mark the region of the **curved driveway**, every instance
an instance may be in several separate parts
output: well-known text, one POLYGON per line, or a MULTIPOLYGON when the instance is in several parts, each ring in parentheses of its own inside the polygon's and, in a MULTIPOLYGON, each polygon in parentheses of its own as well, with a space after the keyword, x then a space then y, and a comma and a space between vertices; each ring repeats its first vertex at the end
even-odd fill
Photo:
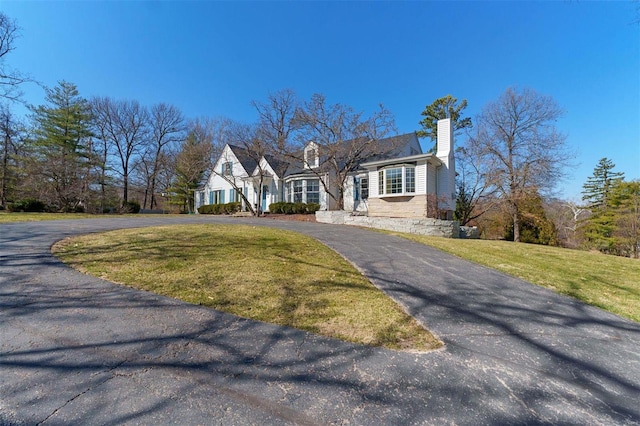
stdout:
POLYGON ((256 219, 197 217, 159 218, 113 218, 0 225, 0 424, 325 424, 640 424, 640 325, 543 289, 400 238, 353 227, 256 219), (245 223, 285 228, 311 235, 338 251, 445 342, 445 349, 423 354, 398 352, 349 344, 296 330, 248 320, 120 286, 70 270, 50 255, 50 244, 68 235, 118 228, 173 223, 223 223, 245 223))

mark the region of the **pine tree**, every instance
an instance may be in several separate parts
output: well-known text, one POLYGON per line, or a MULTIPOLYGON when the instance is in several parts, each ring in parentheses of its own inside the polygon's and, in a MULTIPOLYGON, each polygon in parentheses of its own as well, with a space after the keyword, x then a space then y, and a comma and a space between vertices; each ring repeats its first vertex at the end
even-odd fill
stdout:
POLYGON ((613 219, 615 226, 613 233, 614 246, 617 254, 636 258, 640 257, 640 181, 637 180, 629 182, 620 182, 612 188, 610 200, 613 219))
POLYGON ((624 179, 624 173, 613 171, 615 165, 609 158, 601 158, 594 170, 593 176, 590 176, 587 181, 583 186, 582 199, 587 202, 587 206, 595 213, 595 210, 607 207, 609 193, 614 185, 624 179))
POLYGON ((212 144, 208 141, 199 140, 195 133, 191 132, 183 143, 175 159, 175 178, 171 189, 172 195, 172 203, 181 206, 181 210, 185 212, 192 213, 194 209, 194 191, 201 185, 206 173, 207 169, 211 166, 210 161, 212 149, 212 144))
MULTIPOLYGON (((421 115, 424 117, 419 123, 422 128, 415 133, 421 138, 426 137, 430 138, 434 143, 437 139, 437 121, 443 119, 450 118, 452 122, 455 134, 466 128, 471 128, 472 124, 471 117, 462 118, 462 112, 467 106, 467 100, 463 98, 458 105, 458 99, 448 94, 447 96, 437 99, 431 104, 426 106, 421 115)), ((435 144, 431 151, 435 152, 437 148, 435 144)))
POLYGON ((605 253, 615 253, 615 243, 614 232, 616 228, 614 213, 610 204, 610 196, 614 187, 623 181, 624 177, 623 173, 613 171, 615 165, 610 159, 602 158, 598 163, 594 170, 593 176, 589 177, 587 181, 583 186, 583 201, 587 202, 587 206, 591 211, 591 216, 585 223, 583 228, 586 242, 588 246, 605 253))
POLYGON ((41 192, 53 209, 61 211, 73 211, 83 206, 88 192, 91 155, 87 145, 91 137, 90 126, 90 111, 87 101, 81 97, 75 85, 61 80, 56 88, 46 90, 46 100, 49 104, 32 108, 35 125, 35 136, 34 147, 37 153, 37 171, 41 178, 41 192))

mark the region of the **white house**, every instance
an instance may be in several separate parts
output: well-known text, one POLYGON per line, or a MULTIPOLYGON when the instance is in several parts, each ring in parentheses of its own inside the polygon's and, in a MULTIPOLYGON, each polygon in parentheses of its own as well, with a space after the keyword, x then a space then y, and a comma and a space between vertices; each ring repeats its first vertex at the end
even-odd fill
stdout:
POLYGON ((253 171, 257 165, 256 161, 252 159, 244 148, 226 144, 219 158, 213 166, 213 171, 210 175, 204 187, 195 192, 195 205, 196 209, 202 205, 211 204, 222 204, 243 200, 238 191, 243 192, 248 197, 252 197, 254 188, 247 180, 249 173, 253 171))
POLYGON ((423 153, 402 157, 388 158, 364 163, 360 166, 368 171, 369 186, 368 195, 368 216, 375 216, 415 218, 434 217, 450 219, 455 208, 455 163, 453 145, 453 130, 449 119, 438 121, 437 136, 437 151, 435 155, 431 153, 423 153))
MULTIPOLYGON (((375 216, 418 218, 441 216, 450 216, 455 208, 455 166, 453 152, 453 135, 450 119, 438 121, 437 154, 423 153, 415 132, 374 141, 378 146, 391 148, 375 150, 386 154, 369 157, 367 161, 358 165, 348 174, 343 193, 344 210, 375 216)), ((244 148, 231 145, 226 146, 205 186, 196 195, 196 208, 205 204, 222 204, 232 201, 242 201, 236 190, 240 190, 254 206, 260 205, 262 211, 268 212, 269 204, 280 201, 318 203, 321 210, 334 210, 338 207, 335 199, 327 191, 337 194, 336 178, 322 168, 322 147, 312 141, 304 147, 303 159, 297 161, 283 161, 270 156, 262 157, 259 162, 253 160, 244 148)))

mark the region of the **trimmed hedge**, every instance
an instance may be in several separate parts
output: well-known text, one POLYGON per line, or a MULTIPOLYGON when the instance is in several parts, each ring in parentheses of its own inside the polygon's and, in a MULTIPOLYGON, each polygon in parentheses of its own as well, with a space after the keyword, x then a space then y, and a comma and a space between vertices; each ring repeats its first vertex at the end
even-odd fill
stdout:
POLYGON ((269 209, 270 213, 279 214, 312 214, 320 209, 320 205, 317 203, 301 203, 281 202, 276 203, 269 204, 269 209))
POLYGON ((25 199, 7 205, 8 211, 13 212, 46 212, 46 206, 44 202, 34 199, 25 199))
POLYGON ((219 204, 203 205, 198 208, 198 213, 203 214, 212 214, 216 215, 227 214, 233 214, 241 211, 241 202, 231 202, 224 204, 219 204))

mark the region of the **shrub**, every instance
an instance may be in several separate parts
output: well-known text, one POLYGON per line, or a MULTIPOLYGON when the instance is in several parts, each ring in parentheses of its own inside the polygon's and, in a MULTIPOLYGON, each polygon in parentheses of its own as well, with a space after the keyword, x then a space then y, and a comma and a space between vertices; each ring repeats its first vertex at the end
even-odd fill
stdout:
POLYGON ((316 203, 309 203, 307 204, 303 203, 277 202, 269 205, 269 212, 276 214, 312 214, 320 209, 320 204, 316 203))
POLYGON ((313 214, 318 211, 320 210, 320 204, 318 203, 307 203, 306 206, 306 213, 309 214, 313 214))
POLYGON ((284 203, 282 207, 282 213, 285 214, 293 214, 294 212, 294 204, 292 203, 284 203))
POLYGON ((293 212, 296 214, 306 214, 306 204, 304 203, 295 203, 293 207, 293 212))
POLYGON ((213 205, 203 205, 199 207, 198 208, 197 210, 199 214, 212 214, 212 209, 213 205))
POLYGON ((231 202, 229 203, 223 204, 203 205, 198 208, 198 212, 201 214, 212 214, 216 215, 227 214, 233 214, 239 212, 241 209, 241 202, 231 202))
POLYGON ((12 203, 7 206, 9 211, 14 212, 43 212, 46 210, 46 206, 44 202, 34 199, 25 199, 12 203))
POLYGON ((137 201, 133 200, 132 201, 128 201, 122 204, 122 213, 131 213, 135 214, 139 213, 141 208, 140 204, 137 201))
POLYGON ((224 204, 224 213, 229 214, 234 214, 241 211, 241 203, 239 202, 229 202, 231 203, 224 204))
POLYGON ((283 213, 283 207, 285 203, 281 202, 276 202, 278 203, 272 203, 269 205, 269 209, 270 213, 276 214, 280 214, 283 213))

